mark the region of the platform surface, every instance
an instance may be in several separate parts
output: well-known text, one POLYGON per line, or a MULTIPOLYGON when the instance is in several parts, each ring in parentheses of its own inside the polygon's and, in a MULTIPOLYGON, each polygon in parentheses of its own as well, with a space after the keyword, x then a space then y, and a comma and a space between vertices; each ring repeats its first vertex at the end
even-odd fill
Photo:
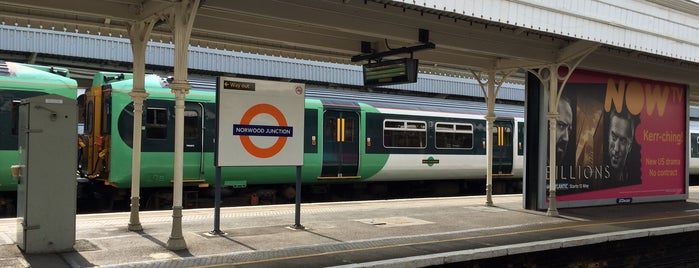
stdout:
POLYGON ((417 267, 486 258, 616 240, 699 230, 699 187, 690 187, 689 200, 683 201, 636 204, 583 208, 559 209, 560 217, 548 217, 544 211, 533 211, 522 209, 522 195, 497 195, 493 197, 495 207, 485 206, 485 196, 302 204, 301 224, 307 229, 299 230, 291 228, 295 220, 294 204, 222 208, 220 226, 223 235, 211 235, 214 225, 214 209, 186 209, 183 214, 183 235, 188 249, 177 251, 168 250, 166 246, 172 231, 172 211, 149 211, 140 213, 140 221, 144 230, 139 232, 128 231, 129 213, 84 214, 77 216, 75 252, 44 254, 25 254, 17 247, 16 238, 17 219, 0 219, 0 267, 230 267, 329 267, 333 266, 356 267, 417 267))

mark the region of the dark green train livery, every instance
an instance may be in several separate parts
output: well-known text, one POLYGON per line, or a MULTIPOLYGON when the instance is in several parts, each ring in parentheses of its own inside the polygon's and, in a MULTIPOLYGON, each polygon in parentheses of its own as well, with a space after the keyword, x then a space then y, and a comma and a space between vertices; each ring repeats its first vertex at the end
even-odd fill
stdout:
POLYGON ((77 82, 69 77, 69 71, 64 68, 50 67, 4 61, 0 60, 0 205, 10 202, 15 198, 11 197, 17 189, 17 181, 11 177, 10 166, 18 163, 18 132, 19 106, 22 99, 41 95, 50 94, 58 95, 73 99, 77 98, 77 82))
MULTIPOLYGON (((304 155, 301 181, 310 185, 343 185, 347 183, 424 181, 437 180, 461 183, 465 180, 485 181, 485 131, 486 123, 481 114, 467 114, 410 104, 392 104, 369 100, 344 100, 340 98, 315 98, 307 91, 305 107, 304 155)), ((133 104, 129 93, 132 87, 132 75, 117 73, 97 73, 92 88, 86 91, 84 106, 85 116, 85 133, 81 138, 81 173, 96 186, 112 189, 123 196, 128 195, 124 190, 131 187, 133 104)), ((171 193, 173 177, 174 125, 174 95, 168 87, 168 79, 154 75, 147 75, 145 88, 149 94, 143 108, 141 172, 141 188, 152 193, 171 193)), ((215 90, 194 89, 187 94, 184 116, 184 182, 187 189, 210 189, 215 179, 214 159, 216 115, 215 90)), ((521 183, 522 171, 522 118, 507 117, 498 119, 495 126, 493 171, 499 181, 521 183)), ((231 188, 244 188, 246 192, 267 190, 292 196, 295 177, 295 167, 223 167, 222 172, 223 185, 231 188)))

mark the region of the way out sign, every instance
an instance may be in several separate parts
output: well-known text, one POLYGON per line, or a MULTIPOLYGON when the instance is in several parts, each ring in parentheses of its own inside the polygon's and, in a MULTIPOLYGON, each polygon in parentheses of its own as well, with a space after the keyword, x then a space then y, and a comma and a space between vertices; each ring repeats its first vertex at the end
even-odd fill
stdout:
POLYGON ((217 140, 216 166, 269 166, 273 165, 288 166, 301 166, 303 162, 304 110, 304 96, 305 88, 304 84, 247 79, 231 77, 219 77, 217 81, 217 140))

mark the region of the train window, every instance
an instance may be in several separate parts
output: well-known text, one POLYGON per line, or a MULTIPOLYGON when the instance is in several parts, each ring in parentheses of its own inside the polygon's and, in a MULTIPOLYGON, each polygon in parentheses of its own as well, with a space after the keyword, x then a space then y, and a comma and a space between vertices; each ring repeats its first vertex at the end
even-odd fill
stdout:
POLYGON ((356 127, 356 121, 352 118, 328 118, 325 123, 325 129, 324 131, 325 139, 329 141, 336 141, 340 142, 340 138, 342 142, 353 142, 355 139, 354 135, 356 127), (338 129, 341 135, 344 131, 344 136, 338 136, 338 129), (344 122, 339 125, 338 127, 339 122, 344 122), (340 128, 344 127, 344 129, 340 128))
POLYGON ((426 148, 426 123, 422 121, 410 121, 388 120, 384 120, 384 126, 383 137, 384 135, 383 143, 384 147, 395 148, 426 148))
POLYGON ((405 126, 405 122, 399 121, 385 121, 384 123, 384 127, 387 128, 404 128, 405 126))
POLYGON ((435 123, 435 142, 436 148, 459 149, 473 149, 473 126, 469 124, 445 123, 435 123))
POLYGON ((197 111, 191 110, 185 110, 184 113, 184 138, 197 138, 199 130, 198 125, 198 117, 199 115, 197 111))
POLYGON ((105 135, 109 135, 110 134, 111 126, 111 95, 107 94, 105 94, 103 103, 101 117, 102 115, 101 126, 101 134, 105 135))
POLYGON ((11 134, 16 136, 17 134, 18 136, 19 120, 19 111, 20 101, 17 100, 12 102, 12 125, 11 134))
POLYGON ((345 127, 344 132, 345 130, 344 142, 353 142, 355 138, 354 136, 355 130, 355 120, 351 118, 346 118, 345 127))
POLYGON ((85 133, 88 134, 92 134, 94 121, 94 103, 93 101, 89 101, 87 105, 86 111, 87 117, 86 115, 85 133))
POLYGON ((324 139, 329 141, 338 140, 336 139, 337 133, 337 121, 336 123, 337 118, 327 118, 325 123, 324 126, 325 126, 324 133, 325 135, 324 139))
POLYGON ((493 127, 493 145, 496 146, 511 146, 512 138, 512 131, 511 127, 506 127, 500 126, 498 127, 493 127))
POLYGON ((163 108, 148 108, 146 118, 146 138, 153 139, 167 139, 167 110, 163 108))

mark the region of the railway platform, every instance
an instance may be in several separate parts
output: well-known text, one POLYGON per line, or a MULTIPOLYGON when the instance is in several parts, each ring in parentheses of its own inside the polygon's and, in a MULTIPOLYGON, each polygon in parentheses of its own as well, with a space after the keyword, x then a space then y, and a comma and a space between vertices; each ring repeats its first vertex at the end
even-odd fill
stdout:
POLYGON ((288 227, 294 224, 294 204, 221 208, 221 229, 224 235, 210 235, 213 228, 213 209, 184 209, 183 230, 188 249, 180 251, 167 250, 166 245, 172 226, 171 211, 150 211, 139 214, 144 231, 132 232, 127 230, 129 213, 84 214, 77 216, 75 252, 49 254, 23 254, 16 245, 16 219, 0 219, 0 267, 309 267, 421 267, 594 244, 603 242, 695 231, 699 230, 699 188, 691 187, 688 201, 635 204, 584 208, 559 209, 560 217, 548 217, 545 212, 523 210, 521 195, 497 195, 493 198, 495 207, 485 206, 484 196, 302 204, 301 222, 306 230, 298 230, 288 227))

